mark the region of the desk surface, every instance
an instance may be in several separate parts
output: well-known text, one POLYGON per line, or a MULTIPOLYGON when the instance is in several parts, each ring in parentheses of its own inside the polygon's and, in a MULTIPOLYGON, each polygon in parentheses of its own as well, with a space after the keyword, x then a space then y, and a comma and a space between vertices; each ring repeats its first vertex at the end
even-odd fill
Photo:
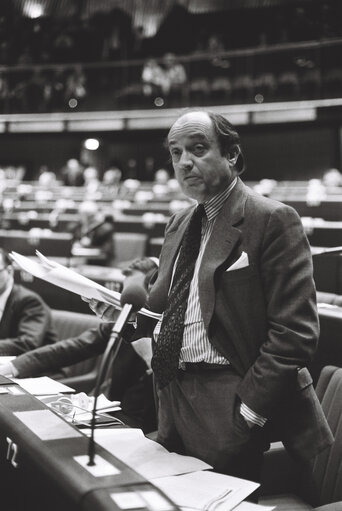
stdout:
MULTIPOLYGON (((108 467, 107 475, 94 476, 84 464, 84 466, 77 461, 80 456, 86 456, 88 451, 88 438, 42 403, 9 380, 0 378, 1 389, 7 389, 9 393, 0 395, 0 462, 3 481, 8 484, 2 485, 2 504, 9 504, 13 510, 26 509, 75 511, 89 509, 100 511, 123 509, 116 505, 112 497, 113 494, 130 493, 132 498, 136 492, 147 491, 155 492, 156 497, 163 499, 166 511, 175 511, 176 507, 151 484, 133 470, 100 446, 96 445, 96 453, 108 467), (20 488, 20 492, 12 492, 13 488, 20 488)), ((141 511, 155 511, 152 506, 145 503, 141 511)), ((101 466, 97 463, 97 470, 101 466)))

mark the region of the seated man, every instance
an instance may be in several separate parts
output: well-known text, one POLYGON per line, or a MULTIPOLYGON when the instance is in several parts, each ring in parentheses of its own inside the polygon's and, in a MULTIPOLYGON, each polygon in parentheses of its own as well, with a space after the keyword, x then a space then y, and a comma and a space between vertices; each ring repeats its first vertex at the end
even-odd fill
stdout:
POLYGON ((14 284, 12 263, 6 250, 0 248, 0 355, 4 356, 19 355, 43 345, 54 343, 57 339, 57 335, 52 326, 51 311, 39 295, 18 284, 14 284))
MULTIPOLYGON (((142 344, 141 339, 134 344, 122 343, 112 369, 111 381, 106 383, 106 392, 108 399, 121 401, 122 410, 129 416, 135 419, 140 427, 146 432, 155 429, 155 415, 153 399, 153 389, 148 357, 144 354, 149 351, 150 340, 146 339, 142 352, 142 344)), ((52 345, 41 347, 19 356, 11 362, 0 365, 0 374, 19 378, 39 376, 47 373, 53 374, 62 368, 101 354, 104 352, 111 335, 113 323, 100 323, 98 327, 87 330, 77 337, 62 340, 52 345)), ((126 277, 130 276, 137 272, 145 273, 145 285, 147 286, 150 278, 155 272, 157 265, 154 258, 141 258, 133 261, 123 272, 126 277)), ((130 330, 129 324, 126 329, 130 330)))

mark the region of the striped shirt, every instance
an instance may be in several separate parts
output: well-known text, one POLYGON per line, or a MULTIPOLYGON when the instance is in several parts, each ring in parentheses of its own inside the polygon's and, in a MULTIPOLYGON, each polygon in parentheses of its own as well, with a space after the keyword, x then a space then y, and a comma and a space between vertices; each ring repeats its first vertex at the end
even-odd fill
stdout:
POLYGON ((211 199, 203 203, 205 214, 202 222, 201 243, 198 257, 195 265, 193 277, 190 285, 187 308, 185 313, 184 324, 183 342, 180 354, 180 367, 183 362, 198 362, 203 361, 208 363, 223 364, 229 364, 228 360, 218 352, 210 342, 205 328, 200 307, 198 283, 199 272, 206 246, 213 231, 215 221, 224 203, 228 198, 238 179, 235 178, 228 188, 211 199))
MULTIPOLYGON (((202 222, 201 241, 199 254, 195 264, 193 277, 190 285, 187 308, 185 313, 183 339, 180 355, 179 364, 180 368, 184 367, 184 362, 202 362, 229 365, 229 360, 220 354, 210 342, 205 328, 200 307, 199 297, 198 280, 199 272, 205 249, 208 242, 213 231, 216 219, 223 205, 231 193, 237 182, 237 177, 232 182, 226 189, 209 200, 203 203, 205 214, 202 222)), ((264 425, 267 419, 257 414, 246 405, 241 402, 240 411, 244 418, 249 421, 260 426, 264 425)), ((154 338, 157 343, 162 320, 160 320, 156 326, 154 332, 154 338)), ((173 271, 175 271, 177 260, 176 260, 173 271)), ((171 282, 170 290, 172 285, 172 280, 171 282)))

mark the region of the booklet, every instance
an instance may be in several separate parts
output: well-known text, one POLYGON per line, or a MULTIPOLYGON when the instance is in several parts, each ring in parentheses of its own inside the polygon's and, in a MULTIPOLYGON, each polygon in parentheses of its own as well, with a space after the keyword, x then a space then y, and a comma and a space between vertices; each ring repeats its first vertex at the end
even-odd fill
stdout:
MULTIPOLYGON (((27 272, 38 278, 69 291, 89 299, 94 299, 98 301, 107 303, 119 309, 123 309, 120 301, 121 297, 120 293, 109 289, 87 278, 67 267, 59 263, 50 260, 38 251, 35 252, 38 257, 38 261, 33 260, 13 251, 9 254, 18 266, 27 272)), ((161 315, 143 308, 138 311, 139 313, 153 318, 159 320, 161 315)))

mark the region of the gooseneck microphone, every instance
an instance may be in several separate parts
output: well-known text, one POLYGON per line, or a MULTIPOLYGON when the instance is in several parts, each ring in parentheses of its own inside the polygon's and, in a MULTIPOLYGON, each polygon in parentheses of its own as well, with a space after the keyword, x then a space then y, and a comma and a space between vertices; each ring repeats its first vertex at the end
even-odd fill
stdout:
POLYGON ((91 433, 88 445, 88 457, 89 455, 88 465, 91 466, 95 465, 95 449, 94 434, 96 422, 96 410, 100 387, 105 373, 108 367, 111 358, 111 366, 116 358, 122 342, 122 332, 129 319, 132 312, 136 312, 143 307, 147 299, 147 291, 144 286, 145 276, 142 272, 138 272, 130 276, 126 277, 121 295, 121 303, 122 309, 117 320, 114 324, 110 338, 103 356, 97 377, 94 392, 94 400, 91 423, 91 433))

